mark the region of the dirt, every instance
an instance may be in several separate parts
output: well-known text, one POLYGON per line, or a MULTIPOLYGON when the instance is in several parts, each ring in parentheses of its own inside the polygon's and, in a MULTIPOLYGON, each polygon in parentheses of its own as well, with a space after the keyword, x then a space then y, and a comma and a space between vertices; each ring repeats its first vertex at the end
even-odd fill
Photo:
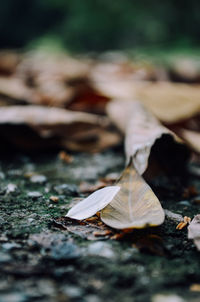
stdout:
MULTIPOLYGON (((101 178, 112 172, 121 172, 124 166, 123 150, 108 150, 101 154, 74 154, 72 163, 66 163, 59 159, 58 154, 45 154, 32 156, 23 154, 1 156, 0 167, 0 302, 59 301, 95 302, 106 301, 126 302, 133 301, 139 302, 176 301, 188 301, 195 302, 200 301, 200 292, 190 290, 191 285, 200 283, 200 260, 199 253, 191 240, 187 240, 187 228, 176 230, 177 222, 167 219, 161 227, 129 233, 120 240, 115 240, 107 236, 98 237, 94 240, 88 240, 83 236, 60 227, 54 222, 66 214, 74 198, 85 197, 79 190, 81 180, 93 184, 101 178), (173 296, 177 300, 168 300, 173 296), (50 197, 57 196, 58 200, 50 197)), ((192 217, 200 212, 198 200, 200 193, 200 183, 198 177, 188 173, 184 178, 163 176, 153 180, 151 185, 161 201, 164 208, 179 214, 192 217), (192 193, 187 191, 192 185, 196 191, 192 193)))

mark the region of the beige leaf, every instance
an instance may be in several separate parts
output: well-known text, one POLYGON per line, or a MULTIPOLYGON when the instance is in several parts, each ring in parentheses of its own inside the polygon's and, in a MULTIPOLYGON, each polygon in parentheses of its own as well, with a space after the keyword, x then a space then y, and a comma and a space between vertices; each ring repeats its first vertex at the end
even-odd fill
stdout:
POLYGON ((200 87, 185 84, 162 82, 158 83, 147 83, 140 87, 136 88, 136 92, 135 94, 138 99, 141 100, 146 107, 155 114, 156 117, 163 122, 170 124, 176 122, 189 118, 200 112, 200 87))
POLYGON ((0 80, 0 95, 7 98, 12 99, 16 101, 16 103, 20 103, 22 101, 29 103, 35 103, 37 102, 37 98, 36 96, 30 88, 25 85, 23 81, 19 78, 13 77, 2 77, 1 75, 0 80))
POLYGON ((200 86, 196 85, 191 85, 179 83, 161 82, 156 82, 154 83, 146 81, 136 81, 132 79, 123 77, 125 78, 119 79, 113 79, 113 81, 107 81, 99 79, 95 82, 95 88, 104 95, 108 97, 113 99, 118 98, 122 101, 129 99, 136 99, 140 101, 160 120, 165 123, 169 124, 187 119, 191 117, 200 112, 200 86))
POLYGON ((36 126, 42 126, 46 125, 53 126, 60 124, 61 125, 68 124, 72 124, 78 122, 86 123, 89 124, 94 125, 103 123, 103 125, 109 124, 106 118, 91 114, 79 112, 74 112, 59 108, 47 107, 43 106, 31 105, 29 106, 18 106, 0 107, 0 124, 8 123, 13 124, 24 124, 36 126))
POLYGON ((117 184, 121 188, 119 192, 115 195, 111 202, 101 211, 101 218, 104 223, 112 227, 117 229, 132 228, 143 228, 147 226, 157 226, 163 223, 165 214, 163 210, 159 201, 151 189, 143 179, 137 172, 134 168, 133 165, 129 165, 124 171, 121 178, 117 184))
POLYGON ((52 146, 67 148, 71 150, 94 152, 102 150, 117 144, 121 141, 121 136, 115 131, 109 128, 110 123, 107 117, 97 115, 88 113, 70 111, 64 109, 52 107, 30 105, 28 106, 16 106, 0 107, 0 132, 3 134, 9 130, 9 136, 7 132, 7 138, 12 144, 19 145, 24 148, 35 145, 40 146, 40 143, 46 144, 48 140, 52 139, 52 146), (24 127, 28 128, 29 132, 33 132, 37 134, 41 141, 33 141, 30 135, 26 136, 27 130, 26 132, 20 131, 20 127, 24 127))

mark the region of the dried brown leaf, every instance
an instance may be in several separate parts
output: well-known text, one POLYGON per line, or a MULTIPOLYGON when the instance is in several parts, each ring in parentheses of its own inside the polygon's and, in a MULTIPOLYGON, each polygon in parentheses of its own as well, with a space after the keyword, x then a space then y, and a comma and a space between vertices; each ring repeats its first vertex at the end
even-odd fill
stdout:
POLYGON ((78 83, 81 81, 87 81, 87 79, 90 68, 91 63, 89 61, 82 59, 83 60, 76 59, 64 54, 54 55, 41 52, 32 52, 24 55, 22 60, 18 66, 16 72, 16 77, 20 78, 25 83, 34 90, 38 97, 38 104, 54 106, 59 107, 64 107, 68 105, 76 95, 81 85, 72 85, 72 81, 78 83))
POLYGON ((113 234, 112 230, 104 224, 99 225, 98 222, 99 221, 98 216, 96 220, 89 221, 85 220, 81 222, 76 221, 78 220, 74 220, 64 217, 60 217, 62 218, 57 218, 54 222, 54 226, 64 229, 72 233, 88 240, 92 240, 107 239, 113 234))
POLYGON ((156 156, 160 159, 161 164, 166 164, 170 165, 174 157, 174 164, 178 164, 178 158, 183 162, 184 154, 187 158, 187 154, 183 152, 186 148, 176 136, 175 134, 159 123, 159 121, 139 102, 127 100, 122 101, 116 100, 109 103, 107 107, 108 116, 119 128, 125 135, 125 148, 127 163, 132 159, 133 163, 139 174, 143 174, 147 168, 149 158, 152 148, 156 151, 155 145, 159 143, 156 156), (182 153, 183 158, 179 158, 182 153), (175 156, 179 153, 179 157, 175 156))
POLYGON ((31 89, 25 85, 23 81, 19 78, 13 77, 0 77, 0 95, 9 99, 10 100, 6 102, 9 104, 10 102, 11 104, 15 101, 17 103, 21 103, 23 100, 23 102, 37 104, 39 99, 37 93, 36 93, 31 89))
POLYGON ((159 201, 151 189, 133 167, 132 163, 126 168, 117 184, 120 188, 119 192, 117 193, 111 201, 101 212, 101 218, 104 223, 112 227, 117 229, 136 228, 143 228, 149 226, 156 226, 162 224, 164 221, 164 212, 159 201))
POLYGON ((191 85, 178 83, 162 82, 154 82, 156 83, 141 81, 136 81, 131 78, 125 79, 127 78, 118 79, 114 78, 113 80, 106 81, 102 79, 97 78, 95 84, 96 89, 100 91, 104 95, 110 98, 115 99, 127 100, 133 99, 141 101, 159 120, 165 123, 169 124, 187 119, 195 115, 200 112, 200 86, 196 85, 197 86, 191 85))
MULTIPOLYGON (((11 141, 12 143, 24 146, 29 145, 34 145, 34 138, 31 142, 26 135, 27 130, 23 132, 21 127, 27 127, 39 136, 35 139, 35 143, 40 144, 43 139, 46 142, 51 139, 54 146, 59 146, 74 150, 95 152, 117 144, 121 141, 121 136, 116 132, 108 130, 109 120, 105 117, 87 113, 70 111, 59 108, 31 105, 29 106, 18 106, 0 107, 0 132, 3 133, 9 125, 7 140, 11 141), (16 132, 19 128, 19 133, 16 132), (11 130, 10 127, 14 127, 11 130)), ((30 136, 30 130, 28 136, 34 137, 34 135, 30 136)))
POLYGON ((159 83, 147 83, 140 87, 141 86, 136 87, 136 98, 142 101, 142 102, 149 110, 153 112, 158 119, 165 123, 169 124, 190 118, 200 112, 200 86, 193 86, 185 84, 178 84, 166 82, 161 82, 159 83))

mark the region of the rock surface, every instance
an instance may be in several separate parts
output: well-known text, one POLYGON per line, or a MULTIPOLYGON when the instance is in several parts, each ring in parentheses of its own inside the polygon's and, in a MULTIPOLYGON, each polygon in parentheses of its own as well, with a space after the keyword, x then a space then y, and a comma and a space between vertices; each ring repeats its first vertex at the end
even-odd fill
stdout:
MULTIPOLYGON (((88 226, 80 225, 81 232, 68 229, 58 220, 67 213, 75 193, 79 198, 79 185, 82 180, 94 183, 111 172, 118 173, 122 170, 124 165, 123 150, 118 152, 110 150, 101 154, 88 155, 84 154, 75 154, 73 162, 65 165, 58 159, 57 154, 33 156, 26 156, 26 161, 23 160, 24 156, 14 157, 1 157, 1 166, 4 177, 1 177, 0 208, 0 302, 27 302, 32 301, 51 302, 56 301, 99 302, 103 301, 114 302, 148 302, 166 301, 166 297, 176 297, 176 301, 198 301, 199 293, 190 291, 190 286, 195 283, 199 283, 200 278, 199 253, 192 241, 187 239, 187 229, 176 230, 176 226, 181 217, 188 216, 192 217, 199 212, 199 205, 188 198, 186 203, 180 203, 183 199, 181 194, 188 185, 195 185, 199 195, 200 186, 198 177, 192 176, 185 185, 178 178, 152 180, 152 185, 164 208, 169 210, 171 216, 165 220, 164 224, 158 228, 150 230, 133 232, 118 240, 111 239, 107 236, 95 237, 94 235, 89 237, 83 235, 88 226), (34 166, 34 173, 45 176, 46 183, 32 182, 24 175, 32 171, 34 166), (7 194, 6 189, 9 183, 17 187, 16 192, 7 194), (59 197, 58 202, 53 202, 49 199, 57 193, 59 197)), ((71 223, 71 227, 77 227, 71 223)))

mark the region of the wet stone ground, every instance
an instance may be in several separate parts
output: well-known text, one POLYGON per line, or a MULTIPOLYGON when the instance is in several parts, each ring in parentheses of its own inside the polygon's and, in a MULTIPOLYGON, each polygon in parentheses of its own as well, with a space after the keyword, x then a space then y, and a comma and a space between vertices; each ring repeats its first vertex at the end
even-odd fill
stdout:
MULTIPOLYGON (((90 155, 86 154, 75 154, 73 162, 68 164, 61 161, 56 154, 41 155, 36 157, 19 154, 14 156, 1 156, 0 167, 0 302, 56 301, 61 302, 69 301, 86 302, 114 301, 119 302, 139 302, 143 301, 162 302, 168 301, 179 302, 189 301, 196 302, 200 301, 200 292, 192 290, 192 285, 200 283, 200 255, 191 241, 187 239, 187 229, 176 230, 177 222, 167 219, 161 227, 150 230, 129 234, 120 240, 115 240, 105 237, 88 239, 78 232, 71 232, 55 222, 65 215, 74 198, 85 196, 79 190, 80 181, 95 183, 99 178, 111 173, 122 171, 124 164, 123 152, 110 150, 101 154, 90 155), (58 201, 50 200, 51 195, 58 197, 58 201), (136 244, 133 238, 137 238, 136 244)), ((159 197, 164 208, 179 214, 192 217, 200 211, 200 183, 197 176, 189 175, 183 184, 180 178, 174 177, 168 179, 164 176, 154 180, 152 185, 159 197), (195 186, 197 192, 196 196, 184 195, 183 191, 191 185, 195 186)))

